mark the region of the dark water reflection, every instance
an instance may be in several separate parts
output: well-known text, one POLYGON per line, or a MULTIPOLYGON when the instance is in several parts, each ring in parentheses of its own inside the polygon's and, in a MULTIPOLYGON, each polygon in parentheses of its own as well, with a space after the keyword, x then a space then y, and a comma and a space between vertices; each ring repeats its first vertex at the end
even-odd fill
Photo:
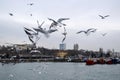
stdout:
POLYGON ((19 63, 15 64, 11 63, 2 65, 0 62, 0 80, 120 80, 120 64, 114 65, 99 65, 87 66, 83 63, 60 63, 44 62, 46 63, 43 62, 39 63, 19 63))

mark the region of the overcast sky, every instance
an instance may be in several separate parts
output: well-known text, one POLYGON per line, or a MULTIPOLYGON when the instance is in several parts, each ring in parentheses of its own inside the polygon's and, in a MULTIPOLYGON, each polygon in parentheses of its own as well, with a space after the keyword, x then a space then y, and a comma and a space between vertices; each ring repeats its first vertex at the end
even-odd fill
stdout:
MULTIPOLYGON (((43 26, 44 27, 48 29, 51 23, 47 18, 51 18, 56 20, 59 18, 70 18, 70 20, 62 21, 66 24, 67 24, 66 28, 67 32, 67 37, 64 43, 66 43, 66 48, 69 49, 73 49, 73 45, 76 43, 80 44, 79 45, 79 49, 92 50, 99 50, 99 48, 103 48, 104 50, 113 49, 120 52, 120 0, 0 0, 0 44, 11 43, 31 43, 28 38, 24 31, 23 27, 25 27, 29 28, 36 27, 37 29, 37 21, 38 19, 41 24, 44 20, 45 22, 43 26), (95 28, 97 29, 96 33, 92 33, 88 36, 87 37, 84 33, 78 34, 75 33, 81 30, 85 30, 89 28, 95 28), (106 19, 102 19, 97 15, 109 15, 111 16, 104 18, 106 19), (31 6, 29 5, 26 5, 30 3, 34 3, 35 4, 31 6), (104 37, 100 34, 107 33, 104 37), (9 13, 13 13, 13 16, 10 16, 9 13), (32 14, 32 16, 29 15, 32 14)), ((62 31, 63 33, 63 27, 59 28, 58 32, 52 33, 48 39, 44 35, 40 34, 41 37, 37 45, 43 47, 49 48, 51 49, 56 48, 58 49, 61 42, 63 38, 62 31)))

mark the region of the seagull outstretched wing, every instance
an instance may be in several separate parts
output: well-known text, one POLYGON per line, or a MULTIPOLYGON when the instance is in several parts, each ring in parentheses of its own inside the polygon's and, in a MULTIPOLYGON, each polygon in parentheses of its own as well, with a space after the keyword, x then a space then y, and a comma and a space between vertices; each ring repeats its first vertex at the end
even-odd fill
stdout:
POLYGON ((60 23, 64 20, 69 20, 71 18, 61 18, 56 21, 60 23))

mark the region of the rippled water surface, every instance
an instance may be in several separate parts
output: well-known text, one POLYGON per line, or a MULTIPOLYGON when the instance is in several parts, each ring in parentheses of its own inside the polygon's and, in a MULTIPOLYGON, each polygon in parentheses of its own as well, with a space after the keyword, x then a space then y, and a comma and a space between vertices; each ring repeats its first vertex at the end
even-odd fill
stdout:
POLYGON ((62 63, 46 62, 41 62, 39 63, 22 63, 12 64, 14 63, 4 64, 4 66, 1 62, 0 64, 0 80, 120 80, 120 64, 114 65, 98 65, 86 66, 85 63, 62 63))

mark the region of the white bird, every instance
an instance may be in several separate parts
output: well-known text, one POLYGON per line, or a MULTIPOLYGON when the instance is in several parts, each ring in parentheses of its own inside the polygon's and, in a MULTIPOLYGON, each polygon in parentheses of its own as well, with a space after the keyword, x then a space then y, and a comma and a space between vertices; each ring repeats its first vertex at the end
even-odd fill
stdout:
POLYGON ((13 16, 13 14, 11 13, 8 14, 11 16, 13 16))
POLYGON ((100 19, 106 19, 104 18, 111 16, 109 15, 105 15, 107 16, 98 15, 102 18, 100 19))
POLYGON ((47 18, 51 21, 53 21, 50 26, 49 29, 53 28, 51 27, 55 27, 60 26, 58 27, 66 26, 66 24, 62 23, 60 23, 64 20, 69 20, 69 18, 60 18, 56 21, 50 18, 47 18))
POLYGON ((64 37, 62 40, 62 44, 66 38, 67 33, 65 27, 64 28, 64 33, 61 34, 65 36, 64 37))
POLYGON ((32 16, 32 14, 29 15, 32 16))
POLYGON ((25 31, 27 35, 38 35, 38 32, 36 32, 30 29, 24 27, 24 31, 25 31))
POLYGON ((44 34, 48 39, 49 35, 45 30, 37 28, 33 28, 34 30, 43 34, 44 34))
POLYGON ((40 25, 38 20, 37 19, 38 28, 42 29, 42 25, 46 22, 43 21, 40 25))
POLYGON ((103 36, 104 36, 108 33, 102 33, 104 34, 100 34, 103 36))
POLYGON ((76 33, 77 34, 84 32, 87 36, 88 34, 89 36, 90 32, 94 32, 98 29, 90 28, 86 30, 87 31, 82 30, 76 33))
POLYGON ((43 34, 47 37, 49 37, 49 34, 54 32, 58 30, 57 29, 53 29, 45 30, 42 28, 33 28, 34 30, 43 34))
POLYGON ((33 3, 28 3, 30 4, 26 4, 31 6, 35 4, 33 3))

